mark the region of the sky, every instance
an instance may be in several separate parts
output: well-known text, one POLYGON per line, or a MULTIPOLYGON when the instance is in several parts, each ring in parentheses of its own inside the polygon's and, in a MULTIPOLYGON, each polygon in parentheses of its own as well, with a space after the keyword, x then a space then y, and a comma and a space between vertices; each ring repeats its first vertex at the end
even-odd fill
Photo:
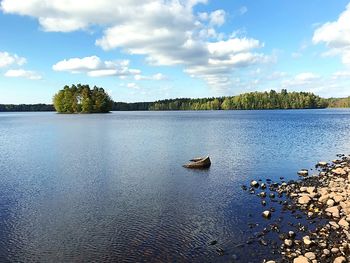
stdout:
POLYGON ((325 97, 344 97, 350 95, 350 0, 325 1, 321 0, 295 1, 289 0, 246 0, 101 0, 0 0, 0 103, 51 103, 53 95, 64 86, 79 83, 103 87, 115 101, 136 102, 172 98, 191 98, 221 96, 231 96, 246 92, 275 90, 306 91, 325 97))

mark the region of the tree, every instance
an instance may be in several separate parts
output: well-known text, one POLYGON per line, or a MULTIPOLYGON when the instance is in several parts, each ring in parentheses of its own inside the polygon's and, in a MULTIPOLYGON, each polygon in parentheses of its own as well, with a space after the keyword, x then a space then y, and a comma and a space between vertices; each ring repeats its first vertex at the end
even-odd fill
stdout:
POLYGON ((57 112, 62 113, 106 113, 112 110, 112 106, 113 102, 108 94, 104 90, 103 88, 94 87, 92 91, 88 85, 84 85, 78 84, 77 86, 73 85, 70 87, 66 86, 56 94, 54 95, 53 99, 53 103, 55 108, 57 112))

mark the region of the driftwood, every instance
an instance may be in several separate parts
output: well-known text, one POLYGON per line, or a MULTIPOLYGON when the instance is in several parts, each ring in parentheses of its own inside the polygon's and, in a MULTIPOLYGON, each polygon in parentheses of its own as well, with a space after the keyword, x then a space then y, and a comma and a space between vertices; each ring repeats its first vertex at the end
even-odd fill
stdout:
POLYGON ((184 165, 182 166, 186 168, 197 169, 202 169, 209 168, 211 164, 211 160, 210 160, 209 156, 205 156, 207 157, 202 157, 194 158, 189 161, 191 162, 184 165))

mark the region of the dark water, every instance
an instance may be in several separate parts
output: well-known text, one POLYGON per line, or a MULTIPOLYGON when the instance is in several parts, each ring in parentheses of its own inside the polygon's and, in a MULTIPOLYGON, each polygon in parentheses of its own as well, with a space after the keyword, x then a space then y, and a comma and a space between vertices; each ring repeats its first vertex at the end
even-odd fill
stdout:
POLYGON ((334 159, 337 153, 350 153, 350 110, 299 110, 294 111, 174 112, 125 112, 102 115, 60 115, 52 113, 0 113, 0 262, 226 262, 230 262, 236 255, 240 262, 259 262, 271 252, 267 247, 256 245, 239 247, 251 232, 246 223, 262 221, 260 214, 263 210, 256 197, 242 192, 240 185, 256 178, 269 178, 276 180, 281 176, 295 180, 297 169, 312 167, 316 161, 334 159), (192 171, 180 167, 191 157, 210 154, 213 164, 209 171, 192 171), (225 250, 225 256, 219 256, 215 251, 219 246, 225 250), (207 245, 211 240, 217 240, 218 244, 214 246, 207 245))

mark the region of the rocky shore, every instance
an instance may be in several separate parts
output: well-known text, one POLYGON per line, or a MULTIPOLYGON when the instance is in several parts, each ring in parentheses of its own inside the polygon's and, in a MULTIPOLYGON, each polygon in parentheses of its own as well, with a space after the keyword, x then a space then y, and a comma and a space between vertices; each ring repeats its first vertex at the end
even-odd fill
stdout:
POLYGON ((304 169, 298 172, 299 180, 286 182, 282 180, 278 183, 267 180, 266 182, 258 181, 252 181, 249 187, 242 186, 243 190, 249 191, 250 194, 255 194, 261 199, 261 203, 266 209, 262 212, 262 216, 268 219, 264 230, 253 237, 247 242, 252 242, 252 239, 257 239, 260 244, 271 247, 279 256, 272 260, 265 259, 264 262, 271 263, 277 262, 312 263, 320 262, 341 263, 350 262, 350 156, 338 155, 336 160, 329 163, 325 162, 319 162, 315 167, 314 172, 304 169), (268 199, 279 205, 282 211, 288 212, 296 218, 301 220, 298 224, 286 223, 283 228, 284 221, 280 218, 275 218, 275 207, 267 207, 271 202, 266 202, 268 199), (263 236, 272 231, 276 232, 280 242, 267 242, 263 236), (291 230, 284 230, 290 226, 291 230))

